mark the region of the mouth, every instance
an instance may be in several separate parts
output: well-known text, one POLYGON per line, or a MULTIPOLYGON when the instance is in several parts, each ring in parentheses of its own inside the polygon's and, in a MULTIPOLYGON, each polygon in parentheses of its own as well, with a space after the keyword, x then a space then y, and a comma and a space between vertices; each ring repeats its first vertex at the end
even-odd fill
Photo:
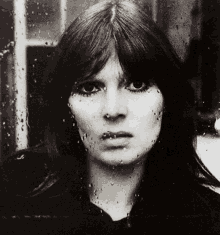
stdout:
POLYGON ((127 132, 119 131, 121 132, 108 132, 104 133, 101 137, 102 140, 111 139, 125 138, 129 138, 133 137, 133 135, 127 132))

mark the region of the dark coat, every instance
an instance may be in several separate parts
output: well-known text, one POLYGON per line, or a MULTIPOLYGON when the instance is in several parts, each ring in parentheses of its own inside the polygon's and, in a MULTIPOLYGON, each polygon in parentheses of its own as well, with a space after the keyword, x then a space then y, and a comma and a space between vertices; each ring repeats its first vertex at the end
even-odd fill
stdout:
POLYGON ((198 184, 188 182, 184 185, 173 184, 168 187, 156 186, 149 189, 143 181, 136 195, 137 200, 127 218, 117 221, 112 221, 110 216, 95 205, 90 202, 85 186, 83 169, 79 168, 73 172, 65 173, 53 178, 50 182, 51 186, 45 191, 35 196, 28 196, 30 191, 38 193, 38 186, 44 182, 49 173, 49 169, 47 163, 47 154, 39 153, 30 153, 18 154, 5 163, 1 168, 1 191, 0 228, 10 234, 115 234, 122 234, 122 233, 135 234, 220 234, 220 195, 209 189, 198 184))

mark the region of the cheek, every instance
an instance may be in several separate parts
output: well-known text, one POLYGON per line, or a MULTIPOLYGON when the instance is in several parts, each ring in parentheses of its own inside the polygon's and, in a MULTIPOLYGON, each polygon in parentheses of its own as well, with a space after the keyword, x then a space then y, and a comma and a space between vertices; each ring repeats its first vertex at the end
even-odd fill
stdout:
POLYGON ((92 129, 93 123, 95 119, 95 115, 94 115, 96 111, 95 107, 92 106, 94 105, 89 104, 86 102, 84 102, 80 99, 79 99, 71 97, 69 99, 69 107, 74 117, 78 127, 80 135, 84 135, 85 133, 90 134, 90 133, 92 129))
POLYGON ((153 93, 152 95, 144 97, 134 102, 130 108, 130 110, 133 110, 133 113, 135 117, 136 123, 136 125, 139 125, 143 127, 143 125, 148 128, 152 128, 156 126, 160 125, 162 119, 163 111, 163 99, 162 95, 156 95, 153 93))
POLYGON ((157 104, 159 105, 155 105, 155 106, 152 110, 153 116, 152 120, 153 118, 153 123, 156 125, 161 124, 163 113, 163 105, 161 104, 157 104))
POLYGON ((157 125, 161 123, 163 112, 164 103, 162 94, 160 93, 154 92, 156 93, 152 94, 151 102, 149 106, 151 110, 152 118, 153 123, 157 125))

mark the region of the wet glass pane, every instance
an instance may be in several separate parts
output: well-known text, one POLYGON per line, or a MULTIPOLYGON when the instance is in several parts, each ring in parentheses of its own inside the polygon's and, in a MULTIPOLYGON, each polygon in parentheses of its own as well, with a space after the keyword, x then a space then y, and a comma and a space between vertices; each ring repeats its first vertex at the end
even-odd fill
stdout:
POLYGON ((42 142, 43 136, 44 131, 42 127, 42 119, 39 115, 41 112, 42 102, 43 102, 40 96, 41 87, 43 74, 48 64, 54 50, 54 47, 28 47, 27 50, 28 59, 27 62, 27 83, 28 95, 27 99, 29 116, 29 128, 28 132, 29 138, 29 145, 32 146, 36 145, 42 142))
POLYGON ((14 101, 13 78, 13 63, 14 41, 13 12, 13 1, 1 1, 0 4, 0 163, 3 161, 4 157, 8 155, 15 149, 14 128, 14 101))
POLYGON ((27 38, 30 39, 48 39, 52 40, 57 38, 60 34, 60 1, 58 0, 27 0, 26 6, 27 20, 27 38))
MULTIPOLYGON (((219 140, 220 126, 215 120, 220 118, 220 54, 220 20, 219 16, 220 6, 217 0, 204 1, 202 9, 198 7, 200 0, 175 1, 151 0, 141 0, 157 7, 151 13, 157 15, 157 22, 169 36, 170 39, 180 56, 187 59, 189 75, 186 79, 190 80, 195 92, 197 99, 197 134, 205 138, 211 136, 215 136, 219 140), (198 16, 203 13, 203 22, 201 23, 198 16), (203 32, 200 34, 201 27, 203 32)), ((27 95, 26 99, 27 103, 28 123, 28 136, 29 146, 35 145, 42 141, 43 137, 43 130, 38 116, 42 101, 35 94, 41 90, 41 81, 44 69, 49 61, 54 48, 46 43, 44 46, 37 44, 41 39, 46 40, 52 40, 60 38, 63 28, 68 26, 79 13, 95 3, 103 0, 26 0, 26 12, 25 16, 27 39, 36 39, 36 45, 28 46, 28 41, 24 41, 22 55, 26 58, 24 68, 19 65, 17 69, 27 71, 25 78, 27 85, 27 95)), ((15 129, 16 125, 15 98, 16 91, 14 87, 15 81, 15 74, 14 67, 15 53, 14 46, 19 41, 17 37, 14 38, 14 22, 19 13, 14 11, 13 5, 15 0, 4 0, 0 2, 0 156, 0 164, 4 157, 15 151, 17 144, 15 129)))
POLYGON ((67 8, 67 24, 68 26, 79 13, 80 15, 80 12, 84 9, 85 9, 90 6, 98 2, 100 2, 100 0, 67 0, 67 6, 66 4, 67 8))

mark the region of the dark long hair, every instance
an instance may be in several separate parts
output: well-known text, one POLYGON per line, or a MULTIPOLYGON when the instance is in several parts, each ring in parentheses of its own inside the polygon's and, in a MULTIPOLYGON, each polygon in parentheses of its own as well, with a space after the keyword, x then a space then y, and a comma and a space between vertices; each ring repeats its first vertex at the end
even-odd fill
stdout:
MULTIPOLYGON (((111 1, 99 3, 91 7, 76 18, 64 33, 52 58, 52 66, 48 68, 42 88, 44 99, 43 118, 45 122, 45 136, 44 145, 49 155, 51 172, 65 172, 64 162, 68 159, 75 161, 76 165, 80 162, 85 165, 85 149, 79 136, 77 127, 74 123, 68 105, 68 99, 71 93, 73 85, 80 80, 90 78, 102 70, 111 55, 111 46, 113 42, 121 66, 125 74, 132 80, 137 78, 153 80, 163 95, 165 104, 160 135, 149 155, 146 162, 146 175, 150 184, 166 184, 186 182, 195 182, 212 186, 220 186, 219 182, 207 169, 195 152, 195 137, 196 133, 194 121, 195 117, 193 92, 182 70, 182 63, 167 38, 157 26, 136 2, 126 1, 111 1)), ((47 187, 48 183, 42 186, 47 187)))

